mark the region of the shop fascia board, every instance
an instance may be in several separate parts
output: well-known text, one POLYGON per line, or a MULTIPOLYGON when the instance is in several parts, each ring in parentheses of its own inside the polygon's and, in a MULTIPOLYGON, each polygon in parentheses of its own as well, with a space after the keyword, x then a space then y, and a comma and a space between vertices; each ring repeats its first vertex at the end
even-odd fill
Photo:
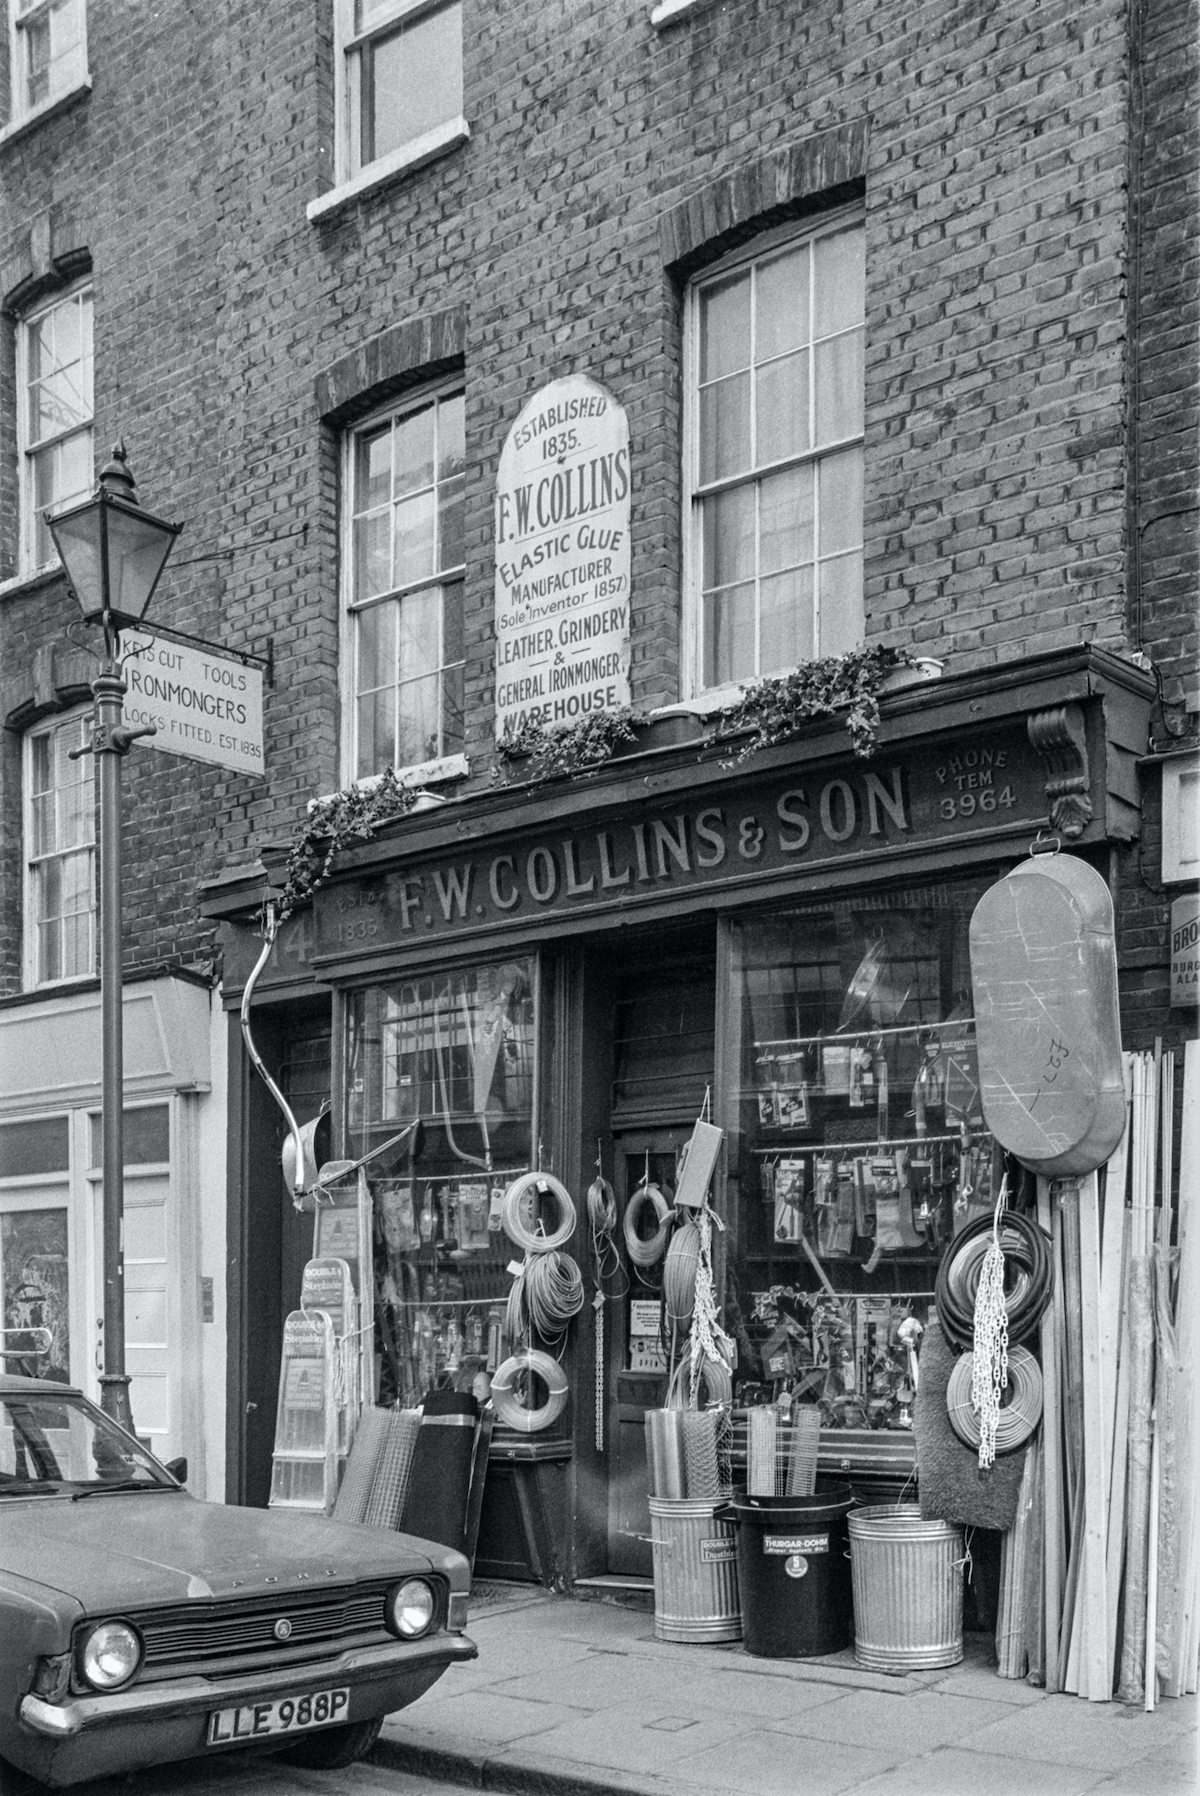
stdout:
MULTIPOLYGON (((487 793, 465 794, 416 825, 409 819, 380 831, 369 843, 339 853, 330 882, 529 828, 616 811, 629 804, 698 787, 729 787, 793 765, 816 768, 851 759, 845 728, 831 720, 731 767, 738 750, 737 737, 716 743, 677 745, 620 756, 588 774, 552 783, 518 782, 487 793)), ((1115 710, 1121 719, 1120 745, 1104 737, 1111 776, 1136 741, 1139 717, 1143 746, 1155 687, 1153 677, 1108 651, 1089 645, 1026 659, 1011 666, 976 671, 914 686, 883 698, 876 759, 886 748, 944 737, 983 724, 1009 722, 1049 708, 1101 698, 1107 702, 1092 727, 1104 731, 1107 714, 1115 710)), ((1079 845, 1104 839, 1103 818, 1087 829, 1079 845)), ((1089 735, 1089 747, 1094 755, 1101 745, 1089 735)))

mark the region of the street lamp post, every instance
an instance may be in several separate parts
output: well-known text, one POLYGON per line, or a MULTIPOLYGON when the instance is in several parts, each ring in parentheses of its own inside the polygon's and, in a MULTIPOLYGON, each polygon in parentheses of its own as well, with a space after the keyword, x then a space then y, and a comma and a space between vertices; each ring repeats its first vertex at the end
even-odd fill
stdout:
POLYGON ((87 749, 99 759, 100 815, 100 954, 102 1033, 103 1246, 103 1370, 100 1376, 102 1407, 116 1422, 133 1431, 125 1353, 123 1226, 123 1100, 121 763, 135 738, 156 733, 153 726, 130 729, 123 724, 122 701, 127 689, 119 658, 119 631, 140 624, 181 526, 154 517, 140 508, 122 443, 102 471, 97 490, 89 500, 47 520, 71 590, 87 622, 101 622, 104 638, 104 662, 93 684, 93 739, 87 749))

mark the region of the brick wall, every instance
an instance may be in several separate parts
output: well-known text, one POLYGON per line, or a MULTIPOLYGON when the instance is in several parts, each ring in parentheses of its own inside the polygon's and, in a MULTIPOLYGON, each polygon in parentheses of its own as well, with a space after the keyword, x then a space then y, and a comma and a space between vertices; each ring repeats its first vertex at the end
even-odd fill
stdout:
MULTIPOLYGON (((91 8, 92 96, 1 154, 0 265, 9 302, 31 275, 31 223, 49 213, 59 248, 88 249, 95 269, 98 449, 123 430, 145 502, 188 523, 155 605, 160 619, 243 648, 274 642, 276 680, 267 702, 267 777, 235 775, 138 748, 128 761, 128 958, 202 960, 211 940, 194 913, 196 883, 288 831, 310 797, 338 781, 337 437, 319 421, 314 377, 382 331, 430 311, 466 307, 468 747, 477 784, 486 784, 491 736, 492 496, 501 443, 518 410, 541 383, 577 371, 604 382, 628 411, 633 449, 633 692, 643 706, 676 698, 679 660, 681 279, 660 248, 661 219, 710 185, 816 133, 865 124, 868 269, 866 588, 869 633, 973 667, 1086 639, 1127 648, 1126 270, 1129 71, 1126 5, 966 0, 728 0, 654 33, 648 0, 467 1, 464 83, 472 140, 448 157, 312 225, 304 207, 329 181, 333 77, 327 0, 270 8, 229 0, 220 8, 91 8)), ((33 646, 70 616, 54 589, 0 596, 10 690, 20 690, 33 646)), ((1164 646, 1181 640, 1185 577, 1147 541, 1144 605, 1164 646)), ((1185 6, 1149 0, 1148 52, 1170 61, 1185 6)), ((13 938, 20 870, 8 823, 0 841, 4 938, 13 938)), ((1147 312, 1167 342, 1173 301, 1164 294, 1147 312)), ((1170 70, 1145 90, 1170 107, 1170 70)), ((15 962, 1 960, 0 983, 13 990, 15 962)), ((1171 418, 1155 426, 1170 461, 1171 418)), ((1166 155, 1160 185, 1178 201, 1166 155)), ((11 479, 11 433, 0 455, 11 479)))

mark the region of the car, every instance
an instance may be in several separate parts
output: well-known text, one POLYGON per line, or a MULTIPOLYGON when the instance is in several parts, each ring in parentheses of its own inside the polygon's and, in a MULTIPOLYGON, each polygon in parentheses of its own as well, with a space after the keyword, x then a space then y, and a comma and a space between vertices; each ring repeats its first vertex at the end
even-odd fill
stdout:
POLYGON ((53 1381, 0 1374, 0 1796, 41 1783, 55 1788, 117 1772, 256 1746, 312 1767, 348 1765, 371 1749, 384 1716, 412 1703, 451 1665, 474 1658, 478 1650, 465 1633, 471 1569, 463 1555, 429 1541, 309 1514, 228 1506, 197 1500, 186 1491, 184 1463, 167 1467, 76 1389, 53 1381))

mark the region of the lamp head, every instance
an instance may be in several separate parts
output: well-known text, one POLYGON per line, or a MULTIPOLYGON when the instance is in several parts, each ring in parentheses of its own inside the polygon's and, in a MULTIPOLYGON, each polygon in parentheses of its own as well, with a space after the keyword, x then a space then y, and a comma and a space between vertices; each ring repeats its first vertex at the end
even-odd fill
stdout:
POLYGON ((88 499, 46 520, 65 572, 67 583, 87 622, 104 621, 118 628, 140 625, 181 525, 170 523, 145 511, 137 502, 135 485, 123 442, 115 445, 112 457, 102 470, 95 493, 88 499))

